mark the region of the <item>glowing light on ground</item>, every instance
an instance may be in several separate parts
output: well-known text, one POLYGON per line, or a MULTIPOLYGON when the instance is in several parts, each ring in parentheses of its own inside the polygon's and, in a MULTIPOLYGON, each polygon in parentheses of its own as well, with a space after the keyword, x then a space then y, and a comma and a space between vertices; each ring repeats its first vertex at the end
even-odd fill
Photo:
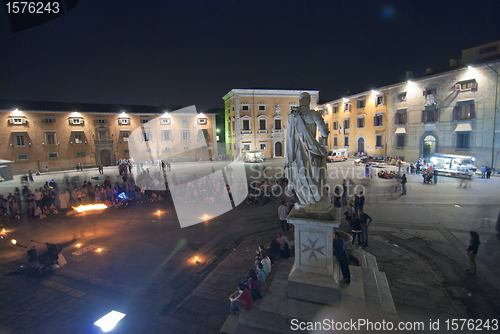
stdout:
POLYGON ((12 244, 16 245, 17 244, 17 240, 15 239, 13 239, 11 240, 12 244))
POLYGON ((120 312, 114 311, 112 311, 106 315, 95 322, 94 325, 100 327, 103 332, 108 332, 112 330, 120 320, 126 316, 126 314, 120 312))
POLYGON ((77 247, 81 247, 81 244, 80 243, 75 246, 77 247))
POLYGON ((103 249, 99 248, 98 247, 97 252, 101 252, 102 250, 103 249))
POLYGON ((80 213, 85 213, 86 211, 99 210, 103 210, 107 208, 108 207, 104 204, 91 204, 89 205, 81 205, 77 207, 73 207, 73 209, 80 213))

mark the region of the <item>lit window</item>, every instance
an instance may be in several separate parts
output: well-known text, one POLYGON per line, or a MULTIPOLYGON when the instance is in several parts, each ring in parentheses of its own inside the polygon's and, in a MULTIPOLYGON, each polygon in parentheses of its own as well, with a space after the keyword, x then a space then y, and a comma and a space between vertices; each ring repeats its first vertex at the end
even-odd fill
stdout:
POLYGON ((376 101, 376 106, 384 105, 385 103, 385 95, 383 94, 379 94, 378 96, 377 94, 376 101))
POLYGON ((73 140, 74 144, 83 144, 84 142, 83 137, 84 137, 82 132, 74 132, 73 135, 73 140))
POLYGON ((407 93, 408 92, 401 92, 403 93, 399 93, 398 96, 398 102, 402 102, 406 101, 407 93))
POLYGON ((128 131, 122 131, 121 134, 121 138, 122 142, 129 142, 130 132, 128 131))
POLYGON ((118 121, 119 124, 122 125, 129 125, 130 123, 130 119, 128 118, 119 118, 118 121))

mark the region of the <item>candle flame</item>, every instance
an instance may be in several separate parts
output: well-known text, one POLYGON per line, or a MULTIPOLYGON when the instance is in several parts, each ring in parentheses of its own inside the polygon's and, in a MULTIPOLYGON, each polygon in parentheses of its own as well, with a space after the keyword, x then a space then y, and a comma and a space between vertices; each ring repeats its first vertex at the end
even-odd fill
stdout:
POLYGON ((199 263, 199 259, 197 255, 195 258, 195 262, 198 263, 199 263))

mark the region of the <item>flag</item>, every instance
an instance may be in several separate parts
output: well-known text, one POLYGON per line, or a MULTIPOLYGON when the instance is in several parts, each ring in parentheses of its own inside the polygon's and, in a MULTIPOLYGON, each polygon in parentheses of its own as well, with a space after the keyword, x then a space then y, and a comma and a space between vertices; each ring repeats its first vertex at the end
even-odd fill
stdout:
POLYGON ((339 136, 341 133, 342 127, 343 126, 339 125, 339 136))

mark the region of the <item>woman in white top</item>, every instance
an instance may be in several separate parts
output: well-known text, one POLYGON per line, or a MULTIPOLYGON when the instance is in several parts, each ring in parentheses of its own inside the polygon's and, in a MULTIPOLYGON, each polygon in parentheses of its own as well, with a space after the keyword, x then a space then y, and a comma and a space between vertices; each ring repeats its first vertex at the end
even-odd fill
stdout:
POLYGON ((260 251, 261 263, 264 264, 262 265, 266 267, 268 275, 271 271, 272 265, 271 266, 271 261, 267 254, 268 253, 264 250, 262 250, 260 251))

